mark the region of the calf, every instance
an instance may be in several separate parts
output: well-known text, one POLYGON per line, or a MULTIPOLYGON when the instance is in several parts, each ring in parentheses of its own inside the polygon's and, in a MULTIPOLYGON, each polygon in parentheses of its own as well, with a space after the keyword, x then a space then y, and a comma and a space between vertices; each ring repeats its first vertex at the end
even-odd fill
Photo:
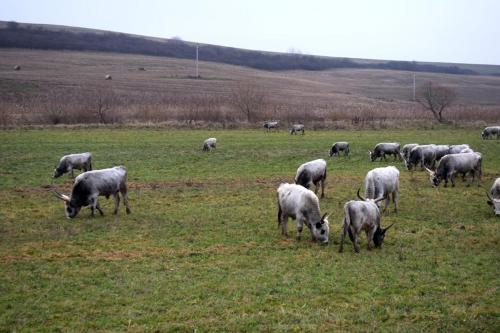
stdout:
POLYGON ((288 236, 287 227, 288 218, 290 217, 296 221, 297 227, 297 240, 300 240, 304 222, 310 230, 312 236, 312 240, 327 244, 329 240, 329 224, 327 214, 321 215, 319 201, 316 195, 311 191, 299 185, 284 183, 279 186, 277 190, 278 204, 278 228, 281 228, 282 235, 288 236))
POLYGON ((304 127, 305 128, 303 124, 294 124, 291 129, 290 132, 290 134, 297 134, 297 132, 301 132, 302 135, 306 134, 305 133, 304 127))
POLYGON ((92 166, 91 162, 92 156, 90 152, 85 153, 73 154, 66 155, 61 158, 58 165, 56 167, 53 172, 53 178, 57 178, 64 174, 64 173, 71 172, 71 177, 74 178, 74 174, 73 170, 76 169, 84 171, 84 172, 92 170, 92 166))
POLYGON ((317 194, 320 183, 321 185, 321 198, 324 198, 324 192, 325 182, 327 174, 327 165, 325 160, 321 159, 317 159, 303 164, 297 169, 295 180, 295 183, 309 189, 314 183, 315 187, 315 194, 317 194))
POLYGON ((393 224, 386 228, 385 229, 381 227, 381 216, 377 203, 385 198, 381 197, 376 199, 366 199, 361 197, 358 190, 357 195, 361 201, 357 201, 351 200, 344 205, 344 211, 343 230, 341 235, 339 252, 343 252, 344 239, 347 233, 350 239, 353 244, 355 252, 359 253, 360 249, 358 241, 359 233, 363 230, 365 231, 367 239, 367 246, 368 250, 372 250, 371 242, 373 241, 375 247, 381 247, 386 233, 387 231, 393 224))
POLYGON ((488 201, 487 202, 493 209, 496 215, 499 216, 500 214, 500 178, 497 178, 493 184, 491 188, 489 193, 487 192, 488 201))
POLYGON ((398 143, 378 143, 374 148, 373 152, 369 150, 369 155, 372 162, 376 160, 378 158, 386 160, 385 154, 386 155, 394 155, 394 161, 397 158, 401 159, 400 148, 400 144, 398 143))
POLYGON ((209 151, 213 149, 216 149, 216 145, 217 139, 215 138, 207 138, 203 143, 202 150, 205 151, 209 151))
POLYGON ((493 138, 496 134, 496 137, 497 141, 500 137, 500 126, 490 126, 488 127, 487 127, 482 131, 481 136, 482 139, 486 139, 490 137, 493 138))
POLYGON ((434 187, 438 187, 441 181, 445 180, 445 187, 447 187, 448 180, 450 180, 453 188, 455 184, 453 176, 457 173, 462 173, 465 178, 465 174, 470 173, 472 174, 471 184, 477 175, 478 179, 478 186, 482 172, 481 168, 482 166, 482 156, 478 153, 460 153, 458 154, 450 154, 443 157, 435 171, 426 168, 430 176, 431 183, 434 187))
POLYGON ((105 196, 107 199, 110 195, 114 197, 115 205, 114 214, 117 214, 120 200, 118 192, 122 193, 127 215, 131 212, 128 204, 127 187, 127 171, 125 167, 121 166, 111 168, 84 172, 76 177, 70 196, 65 195, 54 191, 55 195, 65 203, 65 210, 67 218, 74 218, 78 213, 82 207, 90 205, 93 218, 96 208, 102 216, 103 214, 98 202, 98 196, 105 196))
POLYGON ((341 151, 343 151, 345 156, 348 156, 350 151, 348 142, 337 142, 333 144, 330 150, 330 157, 335 156, 333 155, 339 156, 341 151))
POLYGON ((398 212, 398 201, 399 179, 400 173, 398 169, 392 166, 387 166, 389 167, 376 168, 368 172, 365 178, 365 194, 368 199, 372 199, 381 198, 385 199, 385 204, 384 211, 386 210, 390 202, 390 196, 392 193, 392 199, 395 206, 395 212, 398 212))

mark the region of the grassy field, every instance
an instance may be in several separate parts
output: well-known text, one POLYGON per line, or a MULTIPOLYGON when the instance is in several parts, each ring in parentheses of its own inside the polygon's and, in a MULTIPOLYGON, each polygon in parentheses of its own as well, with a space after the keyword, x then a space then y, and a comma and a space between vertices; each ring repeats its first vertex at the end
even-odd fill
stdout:
POLYGON ((196 131, 137 129, 57 129, 0 131, 0 332, 47 331, 215 332, 226 331, 393 331, 410 332, 433 331, 500 331, 499 282, 499 221, 486 203, 485 191, 500 174, 500 141, 479 139, 479 130, 335 131, 307 132, 305 136, 290 136, 287 132, 269 133, 262 131, 196 131), (70 192, 71 180, 65 176, 52 182, 50 175, 60 156, 78 151, 92 151, 94 158, 94 168, 102 168, 122 164, 128 167, 131 215, 126 215, 122 206, 117 216, 112 215, 112 200, 100 199, 106 216, 91 219, 89 209, 83 209, 74 220, 65 219, 63 205, 47 191, 51 184, 64 193, 70 192), (458 180, 456 188, 432 188, 425 172, 405 172, 400 162, 369 162, 367 152, 375 143, 388 140, 401 142, 468 143, 484 156, 482 187, 468 186, 458 180), (395 165, 401 170, 400 213, 385 212, 381 224, 397 223, 388 233, 383 248, 368 252, 364 235, 361 240, 361 253, 355 254, 349 241, 343 254, 338 253, 343 204, 354 197, 367 171, 386 164, 395 165), (317 158, 329 159, 326 198, 321 200, 322 212, 330 212, 330 246, 321 246, 311 242, 307 230, 301 242, 294 241, 295 228, 290 220, 291 238, 282 238, 277 228, 276 188, 280 182, 292 182, 298 164, 317 158), (328 150, 333 141, 351 141, 351 158, 328 158, 328 150), (208 136, 218 137, 217 151, 202 154, 201 143, 208 136))

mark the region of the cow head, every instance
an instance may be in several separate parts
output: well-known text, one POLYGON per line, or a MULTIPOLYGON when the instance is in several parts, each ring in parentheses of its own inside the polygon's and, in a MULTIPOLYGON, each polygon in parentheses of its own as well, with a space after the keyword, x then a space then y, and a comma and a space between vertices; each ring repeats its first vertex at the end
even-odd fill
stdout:
POLYGON ((485 130, 483 130, 481 134, 481 138, 484 139, 488 136, 485 130))
POLYGON ((378 227, 375 232, 373 238, 374 246, 380 248, 382 244, 387 230, 393 226, 395 224, 391 224, 391 225, 384 229, 385 228, 378 227))
POLYGON ((370 161, 374 162, 372 161, 375 161, 376 157, 374 153, 373 152, 369 150, 368 153, 370 160, 370 161))
POLYGON ((52 178, 57 178, 61 176, 66 172, 68 172, 64 169, 62 169, 58 167, 56 167, 53 172, 52 178))
POLYGON ((71 203, 71 198, 68 196, 60 193, 54 190, 53 192, 56 197, 64 201, 65 207, 65 211, 67 218, 73 218, 78 214, 80 209, 81 209, 81 206, 77 206, 71 203))
POLYGON ((441 179, 435 172, 431 170, 426 167, 425 168, 426 170, 429 174, 431 183, 433 187, 438 187, 441 181, 441 179))
POLYGON ((488 198, 487 202, 493 209, 495 213, 495 215, 499 216, 500 214, 500 199, 493 199, 487 191, 486 194, 488 198))
POLYGON ((320 221, 313 224, 311 230, 315 240, 318 241, 323 244, 328 244, 329 240, 329 226, 328 215, 326 212, 322 217, 320 221))

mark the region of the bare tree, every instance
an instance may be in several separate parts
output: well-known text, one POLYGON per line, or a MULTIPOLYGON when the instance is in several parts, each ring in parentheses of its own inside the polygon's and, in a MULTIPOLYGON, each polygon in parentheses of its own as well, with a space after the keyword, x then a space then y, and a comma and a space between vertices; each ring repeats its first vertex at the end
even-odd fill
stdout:
POLYGON ((453 89, 442 86, 438 84, 434 84, 430 81, 420 87, 417 100, 425 109, 431 111, 436 120, 441 123, 445 122, 445 119, 443 117, 443 113, 447 107, 449 107, 454 101, 456 97, 455 91, 453 89))
POLYGON ((233 88, 231 102, 239 111, 243 113, 247 121, 251 122, 254 118, 255 113, 264 106, 266 98, 266 92, 252 81, 243 81, 238 84, 233 88))
POLYGON ((111 110, 116 103, 117 97, 113 90, 108 87, 99 87, 91 91, 91 98, 94 100, 92 104, 94 108, 96 117, 98 122, 104 124, 112 122, 111 115, 110 117, 111 110))

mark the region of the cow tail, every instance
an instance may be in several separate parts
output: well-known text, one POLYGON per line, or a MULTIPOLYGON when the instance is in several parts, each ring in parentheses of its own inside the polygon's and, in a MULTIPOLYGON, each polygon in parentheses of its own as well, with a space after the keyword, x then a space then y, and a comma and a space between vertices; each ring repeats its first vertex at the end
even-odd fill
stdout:
POLYGON ((281 224, 281 220, 282 210, 279 200, 279 194, 277 195, 278 213, 277 217, 278 225, 278 230, 281 224))
POLYGON ((373 179, 369 178, 368 177, 365 181, 365 196, 366 198, 375 199, 374 195, 375 195, 374 183, 373 179))

